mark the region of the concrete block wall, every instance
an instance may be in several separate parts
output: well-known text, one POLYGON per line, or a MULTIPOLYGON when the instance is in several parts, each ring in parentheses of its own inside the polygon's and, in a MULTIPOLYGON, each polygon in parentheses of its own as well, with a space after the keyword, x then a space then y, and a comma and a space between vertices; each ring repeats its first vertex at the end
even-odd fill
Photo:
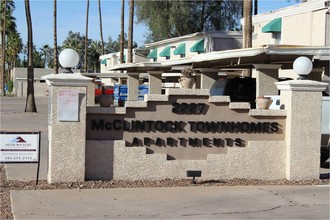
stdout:
MULTIPOLYGON (((269 141, 262 140, 258 141, 248 141, 245 147, 238 147, 228 148, 227 154, 208 154, 206 160, 167 160, 167 154, 161 153, 147 154, 147 147, 129 147, 125 146, 125 140, 86 140, 86 179, 100 179, 104 180, 108 179, 123 180, 151 180, 174 179, 187 179, 186 170, 202 170, 202 175, 201 180, 211 180, 241 178, 273 180, 276 179, 285 179, 286 175, 286 144, 285 140, 269 141), (104 154, 100 153, 101 150, 104 154)), ((149 102, 158 101, 167 102, 170 95, 190 96, 193 95, 202 96, 209 94, 209 90, 191 89, 169 89, 166 95, 146 95, 146 101, 133 101, 127 102, 126 108, 146 108, 149 102)), ((220 102, 226 105, 231 109, 243 110, 250 109, 250 103, 230 103, 230 98, 222 96, 216 97, 209 96, 209 102, 220 102)), ((286 117, 286 110, 265 110, 251 109, 250 115, 261 117, 286 117)), ((86 111, 94 114, 98 112, 94 106, 86 111)), ((101 108, 99 113, 106 114, 105 110, 101 108)), ((108 112, 114 114, 115 111, 108 108, 108 112)), ((247 114, 246 111, 241 114, 247 114)))
MULTIPOLYGON (((185 179, 187 170, 202 170, 201 180, 214 180, 239 178, 271 180, 276 179, 303 180, 301 179, 319 179, 320 151, 321 132, 320 119, 321 92, 325 89, 327 84, 308 80, 297 80, 275 83, 281 91, 281 101, 286 108, 279 110, 249 109, 248 103, 230 103, 230 98, 222 96, 216 97, 206 96, 210 92, 206 89, 170 89, 165 95, 157 94, 147 95, 145 101, 128 101, 126 107, 115 107, 103 108, 94 106, 86 107, 86 90, 88 78, 71 76, 83 82, 77 82, 76 88, 81 93, 80 122, 59 122, 56 118, 56 95, 59 88, 68 89, 67 76, 63 77, 57 76, 52 81, 52 103, 50 123, 49 168, 49 182, 70 182, 88 180, 142 180, 185 179), (205 148, 194 147, 200 151, 192 157, 190 147, 182 151, 187 157, 176 155, 172 159, 167 151, 159 151, 158 147, 139 145, 126 146, 126 136, 131 141, 137 133, 132 132, 128 134, 122 129, 110 129, 111 124, 106 125, 106 129, 102 131, 97 128, 88 132, 92 120, 114 120, 118 121, 123 120, 127 117, 139 120, 171 120, 173 107, 169 103, 175 103, 176 99, 189 102, 209 102, 207 116, 177 115, 174 120, 181 120, 187 123, 191 120, 200 121, 227 120, 228 116, 232 121, 260 122, 278 122, 279 130, 267 135, 258 132, 249 137, 242 133, 241 138, 246 138, 245 146, 232 147, 228 144, 223 145, 224 149, 208 150, 206 155, 198 155, 205 153, 205 148), (221 112, 226 118, 212 118, 220 112, 217 106, 221 107, 221 112), (166 114, 159 115, 158 108, 166 114), (88 138, 83 140, 84 132, 88 138), (184 96, 190 96, 185 100, 184 96), (93 114, 92 118, 87 114, 93 114), (253 117, 245 117, 246 114, 253 117), (110 117, 104 119, 104 115, 110 117), (148 115, 142 116, 150 111, 148 115), (148 107, 148 111, 143 110, 148 107)), ((150 138, 166 138, 170 136, 177 139, 181 137, 213 138, 206 133, 180 132, 178 134, 149 133, 150 138)), ((221 138, 235 138, 236 134, 227 134, 221 138)))
POLYGON ((134 148, 126 147, 124 141, 98 141, 88 140, 86 147, 86 179, 89 180, 150 180, 177 179, 187 179, 186 170, 202 170, 202 175, 201 180, 211 180, 241 178, 273 180, 278 179, 285 179, 286 175, 285 158, 286 158, 285 145, 285 141, 277 141, 273 142, 265 141, 252 141, 244 148, 230 148, 227 154, 209 154, 206 160, 167 160, 167 154, 147 154, 147 147, 134 148))

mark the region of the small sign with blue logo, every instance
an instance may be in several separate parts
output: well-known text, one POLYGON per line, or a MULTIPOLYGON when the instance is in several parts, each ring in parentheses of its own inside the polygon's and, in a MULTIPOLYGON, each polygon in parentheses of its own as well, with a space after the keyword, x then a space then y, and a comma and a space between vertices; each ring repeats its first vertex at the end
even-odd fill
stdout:
MULTIPOLYGON (((114 102, 118 102, 118 100, 125 101, 127 100, 127 85, 116 85, 114 88, 114 102)), ((139 101, 143 101, 144 99, 144 95, 147 94, 148 94, 148 86, 146 85, 141 85, 139 86, 138 95, 138 99, 139 101)))

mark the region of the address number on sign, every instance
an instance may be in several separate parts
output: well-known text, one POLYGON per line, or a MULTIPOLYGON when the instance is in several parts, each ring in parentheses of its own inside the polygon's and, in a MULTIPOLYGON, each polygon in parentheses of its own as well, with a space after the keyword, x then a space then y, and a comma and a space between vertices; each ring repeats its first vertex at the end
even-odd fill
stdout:
POLYGON ((172 106, 173 106, 172 111, 173 113, 180 114, 200 114, 202 113, 205 106, 205 104, 203 103, 180 103, 174 102, 172 106))

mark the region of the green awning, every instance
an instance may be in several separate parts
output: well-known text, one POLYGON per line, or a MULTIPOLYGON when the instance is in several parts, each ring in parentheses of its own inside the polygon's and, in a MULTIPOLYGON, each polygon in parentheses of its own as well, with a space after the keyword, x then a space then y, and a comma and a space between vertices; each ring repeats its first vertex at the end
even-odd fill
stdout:
POLYGON ((201 39, 195 43, 190 49, 190 52, 204 52, 204 39, 201 39))
POLYGON ((186 43, 182 43, 174 50, 173 54, 176 55, 182 55, 186 54, 186 43))
POLYGON ((172 47, 168 46, 166 47, 160 52, 159 56, 162 57, 166 57, 170 56, 170 48, 172 47))
POLYGON ((156 59, 157 57, 157 49, 153 49, 155 50, 151 51, 147 57, 149 59, 156 59))
POLYGON ((103 59, 101 62, 101 64, 107 64, 107 59, 103 59))
POLYGON ((274 19, 263 27, 262 30, 263 33, 268 33, 281 32, 282 20, 282 18, 277 18, 275 19, 274 19))

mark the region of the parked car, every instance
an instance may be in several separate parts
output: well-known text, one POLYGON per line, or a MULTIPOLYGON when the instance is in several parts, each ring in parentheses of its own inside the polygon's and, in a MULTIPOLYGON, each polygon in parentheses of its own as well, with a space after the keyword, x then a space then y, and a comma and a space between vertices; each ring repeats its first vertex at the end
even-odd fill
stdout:
POLYGON ((103 94, 109 95, 113 95, 114 94, 114 90, 112 86, 108 86, 104 85, 101 81, 95 81, 95 102, 98 103, 98 97, 103 94))

